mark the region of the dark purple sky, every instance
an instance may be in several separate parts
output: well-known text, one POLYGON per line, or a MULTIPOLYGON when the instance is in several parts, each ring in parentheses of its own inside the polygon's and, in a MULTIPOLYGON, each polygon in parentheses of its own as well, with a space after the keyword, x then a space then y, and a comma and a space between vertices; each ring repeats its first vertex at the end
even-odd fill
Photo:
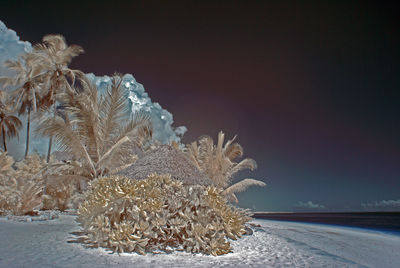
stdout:
POLYGON ((83 0, 74 4, 70 1, 44 4, 21 1, 2 1, 0 8, 0 19, 23 39, 37 44, 45 34, 56 33, 64 34, 68 43, 82 45, 87 53, 75 59, 71 66, 98 75, 111 74, 115 71, 133 74, 137 81, 143 84, 153 101, 158 102, 173 114, 177 126, 186 125, 188 129, 183 142, 188 143, 205 133, 215 137, 220 129, 230 137, 238 133, 238 141, 245 148, 245 157, 255 158, 259 167, 255 172, 238 174, 237 178, 253 177, 267 182, 268 188, 251 189, 239 196, 242 205, 268 211, 290 211, 296 209, 296 203, 309 201, 323 205, 327 211, 362 210, 361 204, 384 200, 400 200, 400 82, 398 9, 393 5, 370 1, 319 1, 315 2, 265 1, 133 1, 129 4, 112 1, 87 3, 83 0))

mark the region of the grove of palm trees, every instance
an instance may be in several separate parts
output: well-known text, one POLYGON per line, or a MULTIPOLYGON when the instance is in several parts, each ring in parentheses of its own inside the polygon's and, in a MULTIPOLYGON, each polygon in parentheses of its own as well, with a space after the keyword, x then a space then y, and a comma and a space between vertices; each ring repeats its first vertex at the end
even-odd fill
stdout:
POLYGON ((233 138, 225 142, 225 134, 221 131, 215 144, 211 137, 206 136, 187 145, 175 141, 165 144, 155 138, 151 117, 147 112, 134 109, 123 85, 123 75, 117 73, 112 75, 110 84, 104 93, 100 93, 95 84, 82 71, 69 68, 71 61, 85 51, 79 45, 68 45, 62 35, 45 35, 41 43, 34 45, 32 51, 23 53, 15 60, 7 60, 3 66, 12 71, 12 75, 0 77, 0 135, 2 140, 0 152, 0 215, 5 216, 37 215, 46 210, 68 211, 77 214, 77 221, 83 230, 78 241, 90 246, 108 248, 117 252, 135 252, 142 254, 159 250, 180 250, 188 252, 221 255, 231 252, 229 239, 237 239, 247 232, 245 224, 250 220, 250 212, 234 206, 239 201, 235 193, 246 190, 249 186, 265 186, 264 182, 253 179, 245 179, 235 184, 231 184, 235 174, 245 169, 255 170, 256 162, 249 158, 236 162, 243 154, 243 149, 233 138), (26 119, 26 135, 25 148, 23 160, 17 161, 11 157, 7 142, 11 139, 17 139, 22 125, 21 115, 26 119), (40 155, 30 150, 31 141, 39 137, 48 139, 47 155, 40 155))

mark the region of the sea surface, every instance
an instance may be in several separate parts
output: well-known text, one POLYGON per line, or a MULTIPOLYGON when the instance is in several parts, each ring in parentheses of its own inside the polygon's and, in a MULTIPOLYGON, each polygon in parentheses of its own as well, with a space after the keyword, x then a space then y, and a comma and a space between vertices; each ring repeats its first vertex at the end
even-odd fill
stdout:
POLYGON ((400 212, 356 212, 334 213, 268 213, 256 212, 253 217, 257 219, 263 219, 284 221, 288 221, 312 223, 335 225, 363 228, 371 229, 381 231, 388 232, 400 235, 400 212))

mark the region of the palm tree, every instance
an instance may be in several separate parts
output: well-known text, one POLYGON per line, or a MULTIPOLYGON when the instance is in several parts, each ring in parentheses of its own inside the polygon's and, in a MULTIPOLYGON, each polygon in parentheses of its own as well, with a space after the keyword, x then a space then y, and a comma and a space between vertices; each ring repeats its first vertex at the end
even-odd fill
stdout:
POLYGON ((25 158, 27 157, 29 150, 30 126, 31 116, 31 112, 36 112, 40 105, 40 82, 41 84, 40 76, 43 66, 40 61, 40 59, 35 53, 24 53, 16 60, 9 60, 5 62, 5 66, 16 73, 14 76, 6 77, 0 77, 0 82, 5 87, 9 85, 18 86, 13 93, 15 103, 15 107, 18 107, 18 115, 27 113, 27 128, 26 143, 25 158))
POLYGON ((3 138, 3 143, 4 151, 7 152, 6 134, 9 138, 13 137, 17 136, 18 138, 18 129, 21 128, 22 124, 20 120, 15 116, 11 114, 10 110, 10 106, 7 105, 2 102, 0 102, 0 134, 3 138))
MULTIPOLYGON (((74 85, 75 79, 78 76, 83 76, 82 72, 78 70, 73 70, 68 68, 68 64, 72 61, 73 58, 84 52, 83 48, 77 45, 72 45, 68 46, 63 36, 59 35, 47 35, 43 37, 43 44, 38 44, 34 46, 34 53, 42 57, 44 64, 45 71, 42 77, 44 81, 47 92, 44 98, 44 102, 53 106, 53 116, 55 119, 57 112, 56 99, 58 94, 66 90, 72 90, 71 85, 74 85)), ((49 136, 49 144, 47 158, 47 162, 49 161, 52 147, 53 136, 49 136)))
POLYGON ((231 182, 233 175, 242 170, 247 169, 253 170, 257 167, 256 163, 253 159, 247 158, 237 163, 233 160, 243 155, 243 148, 237 143, 233 143, 236 137, 227 141, 224 146, 224 134, 221 130, 218 135, 218 141, 215 146, 213 140, 210 136, 205 136, 199 139, 199 143, 196 141, 187 146, 187 153, 192 162, 212 180, 216 186, 224 189, 223 193, 231 200, 238 202, 238 201, 234 193, 242 191, 253 185, 263 186, 267 185, 264 182, 252 179, 245 179, 233 185, 229 186, 231 182))
POLYGON ((98 92, 96 86, 83 77, 81 82, 82 86, 82 92, 77 94, 72 91, 67 91, 59 95, 60 101, 65 107, 65 112, 54 117, 44 119, 40 124, 38 129, 41 134, 54 137, 61 147, 64 152, 74 156, 75 159, 80 161, 83 165, 90 173, 90 179, 95 178, 105 173, 110 172, 128 164, 132 164, 133 158, 132 152, 134 146, 141 147, 151 139, 152 132, 150 120, 149 116, 143 113, 136 114, 131 118, 127 118, 128 110, 128 103, 122 87, 122 80, 121 76, 117 75, 112 78, 112 84, 104 96, 98 96, 98 92))

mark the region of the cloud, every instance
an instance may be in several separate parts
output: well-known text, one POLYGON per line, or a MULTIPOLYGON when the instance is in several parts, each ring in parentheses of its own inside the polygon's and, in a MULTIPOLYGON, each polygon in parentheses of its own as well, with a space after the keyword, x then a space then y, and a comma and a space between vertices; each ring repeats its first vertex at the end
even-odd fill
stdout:
POLYGON ((320 204, 316 204, 311 201, 305 202, 299 201, 299 202, 295 204, 295 208, 301 209, 312 210, 326 209, 326 207, 325 206, 320 204))
POLYGON ((4 23, 0 20, 0 75, 8 75, 12 74, 10 70, 6 69, 3 65, 4 61, 11 59, 15 59, 24 52, 28 52, 32 50, 32 45, 28 42, 20 41, 19 37, 14 30, 8 29, 4 23))
POLYGON ((372 203, 362 203, 361 206, 366 210, 372 210, 370 209, 379 210, 400 210, 400 200, 382 200, 380 201, 376 201, 372 203))

